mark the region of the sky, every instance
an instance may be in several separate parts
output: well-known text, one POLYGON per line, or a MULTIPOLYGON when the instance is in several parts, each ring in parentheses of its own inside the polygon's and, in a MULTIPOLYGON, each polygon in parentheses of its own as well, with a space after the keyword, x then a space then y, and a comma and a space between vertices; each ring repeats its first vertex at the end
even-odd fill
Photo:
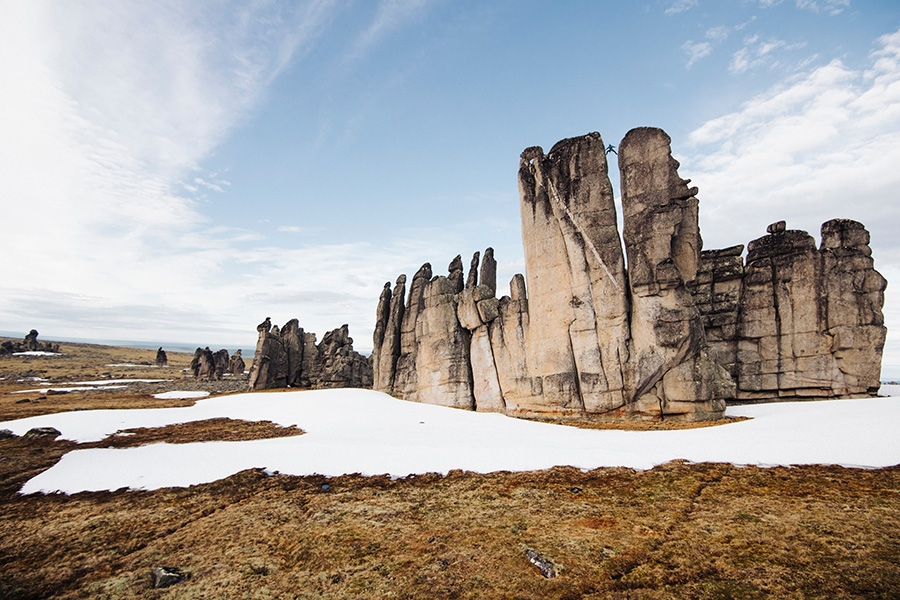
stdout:
MULTIPOLYGON (((143 340, 250 349, 256 341, 255 325, 268 316, 279 325, 292 318, 319 336, 347 322, 358 350, 370 350, 376 303, 383 284, 428 262, 441 274, 454 256, 494 247, 502 283, 524 269, 516 176, 521 150, 596 131, 615 146, 633 126, 661 126, 670 136, 681 174, 699 187, 700 223, 705 249, 748 243, 779 219, 818 238, 820 224, 835 217, 859 220, 871 231, 875 267, 890 281, 884 309, 889 330, 882 377, 900 379, 900 3, 893 0, 608 0, 560 3, 531 1, 369 0, 154 2, 0 0, 0 239, 5 247, 0 278, 0 332, 41 331, 41 338, 143 340)), ((618 194, 618 172, 610 174, 618 194)))

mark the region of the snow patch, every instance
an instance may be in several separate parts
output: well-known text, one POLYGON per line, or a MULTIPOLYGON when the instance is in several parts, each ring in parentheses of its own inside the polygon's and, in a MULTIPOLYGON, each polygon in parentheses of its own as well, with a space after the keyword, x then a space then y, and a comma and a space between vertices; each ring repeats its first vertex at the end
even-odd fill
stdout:
POLYGON ((153 397, 160 399, 180 399, 201 398, 209 396, 209 391, 170 391, 168 392, 154 394, 153 397))
POLYGON ((53 426, 62 432, 62 438, 82 442, 99 440, 120 430, 138 427, 156 427, 220 417, 252 421, 267 420, 283 426, 295 425, 307 433, 301 436, 250 441, 152 445, 123 449, 88 449, 69 452, 55 466, 25 483, 21 493, 157 488, 210 482, 252 467, 296 475, 389 474, 395 477, 460 469, 478 472, 540 470, 563 464, 582 469, 622 466, 643 470, 676 459, 755 465, 836 464, 851 467, 878 468, 900 463, 900 445, 895 442, 900 421, 900 399, 892 397, 729 406, 727 414, 752 419, 715 427, 668 431, 589 430, 402 401, 372 390, 338 390, 237 394, 198 401, 194 406, 178 408, 84 411, 38 416, 0 424, 19 435, 33 427, 53 426))

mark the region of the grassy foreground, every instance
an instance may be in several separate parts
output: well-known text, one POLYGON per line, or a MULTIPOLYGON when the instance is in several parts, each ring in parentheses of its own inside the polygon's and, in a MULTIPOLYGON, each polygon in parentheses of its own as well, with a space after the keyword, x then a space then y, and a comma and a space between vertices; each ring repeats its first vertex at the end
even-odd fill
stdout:
MULTIPOLYGON (((865 470, 818 466, 773 469, 673 462, 642 473, 627 469, 599 469, 585 473, 568 467, 528 473, 423 475, 393 481, 386 477, 298 477, 246 471, 210 484, 145 492, 115 492, 21 496, 16 493, 21 484, 79 446, 67 441, 0 439, 0 598, 767 598, 900 598, 900 468, 865 470), (152 589, 150 569, 162 565, 179 567, 189 578, 167 589, 152 589), (546 579, 525 555, 530 549, 552 562, 558 575, 546 579)), ((166 440, 246 439, 303 433, 269 424, 223 420, 115 436, 95 445, 131 445, 166 440)), ((45 412, 50 401, 79 407, 165 405, 147 394, 124 390, 47 397, 30 402, 9 401, 10 378, 0 394, 0 413, 45 412)), ((50 370, 47 361, 31 360, 29 370, 50 370)), ((21 368, 0 360, 0 376, 21 368)))

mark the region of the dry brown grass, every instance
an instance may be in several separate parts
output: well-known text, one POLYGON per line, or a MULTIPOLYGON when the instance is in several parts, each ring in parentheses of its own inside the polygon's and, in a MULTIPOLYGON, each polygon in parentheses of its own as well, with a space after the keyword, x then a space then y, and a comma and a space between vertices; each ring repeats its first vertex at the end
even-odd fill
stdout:
MULTIPOLYGON (((0 598, 579 598, 900 598, 900 467, 868 471, 826 466, 764 468, 673 462, 642 473, 620 468, 585 472, 565 467, 529 473, 423 475, 393 481, 386 477, 297 477, 246 471, 220 481, 184 489, 20 496, 15 490, 78 445, 63 441, 0 439, 0 598), (164 591, 150 588, 150 569, 161 564, 181 567, 191 578, 164 591), (552 560, 560 575, 545 580, 524 555, 529 548, 552 560)), ((267 423, 245 423, 222 419, 111 437, 94 445, 203 439, 242 439, 299 432, 267 423)), ((136 397, 108 393, 81 400, 89 407, 101 402, 131 407, 136 397)))
POLYGON ((164 368, 152 367, 157 351, 140 349, 62 342, 60 357, 0 357, 0 421, 10 420, 45 414, 76 410, 123 408, 155 408, 192 406, 196 401, 191 399, 156 399, 152 393, 174 389, 193 389, 199 385, 186 371, 193 356, 189 353, 168 352, 169 366, 164 368), (126 390, 103 390, 79 391, 62 394, 46 394, 38 392, 15 394, 10 392, 48 387, 46 383, 27 380, 34 377, 50 380, 54 386, 71 387, 72 382, 111 379, 165 379, 170 381, 158 384, 145 384, 143 392, 131 386, 126 390), (109 366, 140 363, 144 366, 109 366))
MULTIPOLYGON (((900 593, 900 468, 865 471, 834 467, 740 468, 729 465, 671 463, 646 472, 604 468, 586 473, 568 467, 529 473, 427 475, 392 481, 386 477, 294 477, 246 471, 224 480, 187 489, 20 497, 6 493, 0 509, 0 598, 294 597, 299 598, 838 598, 843 597, 894 598, 900 593), (156 565, 178 565, 191 579, 166 590, 151 590, 149 571, 156 565), (553 560, 560 575, 545 580, 524 556, 529 548, 553 560)), ((0 442, 6 456, 9 442, 0 442)))

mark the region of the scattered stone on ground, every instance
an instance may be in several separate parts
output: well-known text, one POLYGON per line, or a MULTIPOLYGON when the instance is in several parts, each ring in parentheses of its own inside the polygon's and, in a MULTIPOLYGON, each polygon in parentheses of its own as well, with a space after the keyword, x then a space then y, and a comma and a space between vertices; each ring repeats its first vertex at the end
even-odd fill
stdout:
POLYGON ((186 576, 179 568, 168 566, 154 567, 151 572, 152 582, 152 587, 155 589, 166 588, 185 580, 186 576))

